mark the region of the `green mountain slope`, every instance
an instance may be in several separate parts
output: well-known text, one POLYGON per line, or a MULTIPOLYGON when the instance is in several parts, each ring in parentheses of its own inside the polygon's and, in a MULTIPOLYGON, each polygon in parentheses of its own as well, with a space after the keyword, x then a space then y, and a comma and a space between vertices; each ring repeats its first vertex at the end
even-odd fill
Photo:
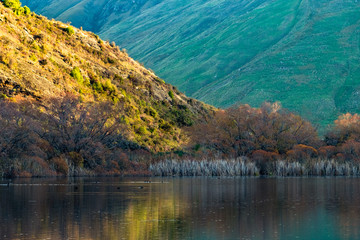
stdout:
POLYGON ((257 106, 265 100, 281 101, 283 106, 299 113, 310 120, 323 126, 332 122, 342 112, 360 112, 360 67, 360 3, 356 0, 261 0, 244 1, 234 0, 193 0, 123 1, 119 0, 94 2, 89 0, 77 1, 62 1, 58 0, 42 1, 27 0, 23 2, 36 11, 50 17, 54 17, 97 32, 104 38, 116 41, 121 47, 125 47, 133 57, 156 71, 159 75, 191 96, 217 106, 227 106, 240 102, 257 106))

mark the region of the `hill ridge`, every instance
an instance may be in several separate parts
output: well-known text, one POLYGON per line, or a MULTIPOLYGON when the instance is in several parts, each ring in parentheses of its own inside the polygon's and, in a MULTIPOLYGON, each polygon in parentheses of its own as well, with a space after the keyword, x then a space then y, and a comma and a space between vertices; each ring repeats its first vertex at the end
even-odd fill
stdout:
POLYGON ((126 123, 130 139, 140 145, 154 152, 181 149, 187 141, 186 133, 181 129, 185 126, 189 126, 198 121, 207 118, 215 109, 196 100, 187 97, 172 86, 166 83, 152 72, 128 56, 125 50, 121 50, 115 44, 104 41, 93 33, 81 30, 64 23, 31 13, 23 13, 15 14, 16 9, 6 8, 0 4, 0 60, 0 98, 4 98, 14 102, 26 100, 26 101, 45 102, 50 98, 65 97, 70 94, 85 103, 109 102, 110 105, 119 103, 123 105, 118 111, 126 123))

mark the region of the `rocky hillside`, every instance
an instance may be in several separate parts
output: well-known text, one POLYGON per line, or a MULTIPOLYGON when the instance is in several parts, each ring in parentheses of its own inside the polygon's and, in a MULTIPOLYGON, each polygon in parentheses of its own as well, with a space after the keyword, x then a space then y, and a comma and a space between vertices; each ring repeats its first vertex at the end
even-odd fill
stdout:
POLYGON ((90 103, 108 102, 112 104, 121 103, 121 108, 117 111, 126 125, 130 140, 154 152, 179 149, 188 139, 182 131, 182 127, 191 125, 200 119, 207 117, 212 110, 212 108, 181 93, 174 87, 166 83, 152 72, 128 56, 125 50, 121 50, 114 44, 102 40, 96 35, 90 32, 84 31, 58 21, 51 20, 15 6, 5 7, 0 3, 0 98, 7 101, 30 101, 40 104, 46 104, 49 99, 56 98, 77 97, 81 102, 90 103))

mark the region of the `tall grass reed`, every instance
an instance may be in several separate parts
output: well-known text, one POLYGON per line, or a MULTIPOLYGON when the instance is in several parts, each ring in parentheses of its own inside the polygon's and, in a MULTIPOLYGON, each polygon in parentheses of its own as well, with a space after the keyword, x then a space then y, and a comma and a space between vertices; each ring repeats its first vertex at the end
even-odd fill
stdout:
POLYGON ((245 157, 227 160, 203 160, 199 161, 195 160, 167 160, 150 165, 149 170, 155 176, 256 176, 260 175, 277 176, 360 176, 360 163, 356 162, 341 162, 334 160, 312 159, 302 162, 279 160, 260 164, 245 157))

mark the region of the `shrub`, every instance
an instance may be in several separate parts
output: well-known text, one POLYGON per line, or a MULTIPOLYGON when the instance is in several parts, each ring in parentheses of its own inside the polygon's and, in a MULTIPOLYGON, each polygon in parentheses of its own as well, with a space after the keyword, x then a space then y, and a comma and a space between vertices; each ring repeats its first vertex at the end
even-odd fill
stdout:
POLYGON ((78 83, 83 83, 84 80, 79 68, 78 67, 74 67, 71 72, 70 74, 73 78, 77 80, 78 83))
POLYGON ((116 86, 114 86, 110 80, 106 80, 104 84, 103 83, 102 88, 106 91, 110 91, 108 92, 112 93, 116 92, 116 86))
POLYGON ((92 88, 96 91, 100 93, 104 91, 103 87, 100 81, 96 80, 97 81, 94 81, 90 84, 92 84, 92 88))
POLYGON ((31 12, 30 8, 26 6, 24 6, 24 15, 29 15, 31 12))
POLYGON ((145 109, 145 113, 155 118, 159 115, 158 114, 157 111, 153 108, 151 107, 149 107, 145 109))
POLYGON ((178 107, 172 107, 171 109, 166 115, 167 118, 171 119, 171 122, 176 125, 181 127, 184 126, 192 126, 194 122, 193 119, 194 116, 193 115, 189 109, 185 106, 181 105, 176 106, 178 107))
POLYGON ((144 126, 142 126, 140 127, 135 131, 140 135, 146 135, 147 134, 147 130, 144 126))
POLYGON ((20 8, 14 9, 15 14, 18 15, 24 15, 24 11, 25 11, 23 7, 18 7, 20 8))
POLYGON ((173 101, 174 99, 174 93, 170 90, 168 93, 168 94, 173 101))
POLYGON ((70 26, 65 29, 65 30, 69 35, 73 35, 75 33, 74 29, 70 26))
POLYGON ((0 0, 1 1, 3 2, 4 6, 10 8, 14 11, 16 15, 29 15, 31 12, 28 6, 21 7, 21 2, 18 0, 0 0))
POLYGON ((3 3, 5 7, 11 8, 11 9, 15 10, 20 8, 21 6, 21 2, 18 0, 2 0, 3 3))

